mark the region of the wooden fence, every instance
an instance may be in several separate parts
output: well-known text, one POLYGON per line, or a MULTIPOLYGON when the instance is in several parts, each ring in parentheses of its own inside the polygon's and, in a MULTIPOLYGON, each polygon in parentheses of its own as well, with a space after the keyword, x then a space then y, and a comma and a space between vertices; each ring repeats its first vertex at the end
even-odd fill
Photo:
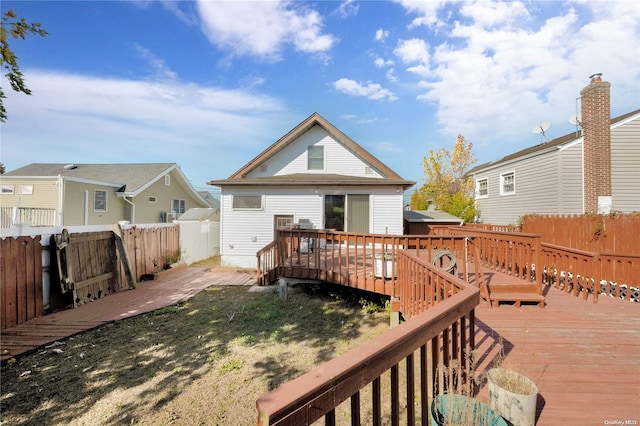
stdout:
POLYGON ((40 243, 41 236, 31 237, 24 236, 17 238, 8 238, 0 240, 0 278, 1 282, 0 297, 1 312, 0 317, 0 329, 4 329, 43 315, 44 313, 43 298, 42 247, 40 243))
POLYGON ((561 216, 533 215, 524 217, 522 232, 541 235, 543 242, 556 245, 598 253, 608 253, 640 255, 640 214, 611 214, 607 215, 579 215, 561 216))
MULTIPOLYGON (((72 265, 75 274, 72 278, 74 292, 69 292, 69 287, 59 280, 61 273, 57 266, 59 253, 56 249, 55 235, 60 235, 60 229, 55 229, 53 233, 46 234, 45 242, 53 235, 54 242, 50 245, 41 246, 42 235, 30 236, 8 237, 0 239, 0 288, 1 330, 44 315, 47 310, 60 310, 70 303, 77 305, 105 296, 110 293, 131 288, 119 251, 112 250, 114 234, 110 231, 82 233, 78 232, 68 234, 68 240, 62 244, 75 244, 75 250, 67 252, 69 259, 65 259, 65 265, 72 265), (43 285, 44 276, 49 280, 51 294, 44 294, 43 285), (43 252, 51 257, 50 267, 43 268, 43 252), (51 306, 44 306, 45 295, 51 306), (74 293, 73 297, 65 296, 74 293)), ((132 227, 122 230, 123 246, 128 254, 133 280, 138 280, 161 270, 180 259, 179 225, 156 227, 132 227)), ((62 276, 69 279, 67 270, 62 276)))

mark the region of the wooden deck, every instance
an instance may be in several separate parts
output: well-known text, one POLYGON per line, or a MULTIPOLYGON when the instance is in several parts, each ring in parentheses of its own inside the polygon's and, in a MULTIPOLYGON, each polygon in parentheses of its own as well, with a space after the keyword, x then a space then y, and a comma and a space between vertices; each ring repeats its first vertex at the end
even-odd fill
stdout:
MULTIPOLYGON (((504 346, 504 365, 519 370, 537 383, 539 388, 537 425, 573 425, 640 424, 640 304, 632 302, 603 297, 595 304, 551 288, 546 296, 547 308, 501 306, 497 308, 488 308, 482 304, 476 309, 476 343, 478 367, 477 371, 481 376, 500 353, 499 344, 504 346)), ((488 390, 486 385, 481 388, 479 396, 488 399, 488 390)))
POLYGON ((220 269, 188 268, 189 269, 174 272, 157 280, 139 282, 135 289, 115 293, 73 309, 69 309, 51 314, 2 330, 0 344, 1 361, 5 360, 59 340, 112 321, 131 317, 185 301, 202 290, 212 285, 250 285, 256 283, 255 271, 241 271, 220 269))
MULTIPOLYGON (((640 424, 640 304, 602 297, 597 305, 553 289, 546 294, 547 307, 541 310, 534 306, 489 308, 483 303, 476 310, 477 373, 481 375, 499 355, 501 344, 504 348, 504 365, 516 368, 535 381, 539 388, 537 425, 569 425, 640 424)), ((247 272, 207 270, 191 268, 156 281, 141 282, 135 290, 115 294, 74 309, 49 315, 2 332, 2 351, 9 351, 2 359, 15 355, 107 322, 137 315, 182 301, 211 285, 247 285, 255 282, 255 274, 247 272)), ((487 386, 480 388, 479 398, 488 398, 487 386)))

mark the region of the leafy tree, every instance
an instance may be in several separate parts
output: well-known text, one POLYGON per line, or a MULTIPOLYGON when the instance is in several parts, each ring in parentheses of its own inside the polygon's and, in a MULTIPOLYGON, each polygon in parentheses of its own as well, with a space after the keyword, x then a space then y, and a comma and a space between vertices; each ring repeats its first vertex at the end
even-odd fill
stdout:
POLYGON ((5 172, 5 167, 3 163, 0 163, 0 174, 4 174, 5 172))
MULTIPOLYGON (((18 64, 18 58, 11 49, 9 45, 9 35, 15 39, 20 38, 24 40, 29 33, 45 37, 48 33, 42 29, 40 23, 27 23, 25 18, 17 19, 17 14, 10 8, 2 17, 0 24, 0 46, 2 58, 2 68, 13 90, 19 92, 30 95, 31 91, 26 85, 18 64)), ((6 110, 2 101, 7 97, 0 85, 0 122, 5 122, 7 117, 6 110)))
POLYGON ((425 183, 419 188, 414 191, 411 197, 411 207, 416 210, 423 210, 432 205, 437 209, 459 217, 466 222, 472 221, 477 213, 475 206, 473 179, 465 174, 477 160, 472 152, 472 144, 466 142, 465 137, 459 134, 452 152, 442 147, 439 151, 430 150, 428 157, 423 158, 424 178, 425 183))

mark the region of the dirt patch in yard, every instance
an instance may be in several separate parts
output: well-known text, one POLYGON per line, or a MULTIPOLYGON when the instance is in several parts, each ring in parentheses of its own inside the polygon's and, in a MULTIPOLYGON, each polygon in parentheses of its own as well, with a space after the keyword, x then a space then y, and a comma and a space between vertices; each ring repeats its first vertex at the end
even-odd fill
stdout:
POLYGON ((257 417, 255 400, 287 381, 387 330, 389 319, 381 296, 355 292, 338 286, 304 284, 290 290, 286 301, 280 300, 276 291, 261 293, 249 292, 247 286, 211 286, 186 302, 133 318, 108 324, 38 350, 4 364, 1 371, 1 425, 111 425, 116 424, 255 425, 257 417))

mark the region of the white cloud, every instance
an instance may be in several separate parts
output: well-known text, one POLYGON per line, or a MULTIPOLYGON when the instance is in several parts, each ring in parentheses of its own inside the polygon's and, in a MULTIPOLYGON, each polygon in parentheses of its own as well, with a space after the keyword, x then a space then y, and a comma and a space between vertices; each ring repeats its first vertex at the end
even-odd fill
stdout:
POLYGON ((448 3, 448 1, 442 0, 416 1, 417 0, 394 0, 394 2, 399 3, 409 11, 420 16, 412 20, 411 24, 408 26, 411 28, 423 25, 429 27, 439 26, 441 23, 438 18, 438 12, 442 7, 448 3))
POLYGON ((430 58, 429 49, 427 42, 421 39, 415 38, 408 40, 400 40, 394 52, 394 54, 400 58, 403 63, 414 65, 406 69, 407 71, 421 75, 428 75, 430 58))
MULTIPOLYGON (((638 51, 637 42, 640 36, 640 8, 627 2, 574 2, 570 9, 559 3, 490 2, 452 3, 447 10, 457 7, 463 19, 453 20, 438 31, 447 33, 447 40, 432 46, 431 54, 421 47, 420 39, 400 42, 394 53, 406 64, 411 65, 408 70, 423 78, 419 85, 424 90, 417 97, 436 106, 438 120, 444 133, 453 136, 460 133, 470 137, 477 145, 497 140, 515 140, 525 144, 531 128, 542 121, 551 120, 550 136, 556 137, 572 131, 566 120, 575 110, 575 101, 581 89, 588 84, 588 75, 603 71, 603 78, 612 83, 612 114, 623 113, 637 108, 640 91, 637 71, 640 67, 640 55, 630 54, 638 51)), ((434 23, 440 7, 402 3, 411 12, 430 17, 429 22, 434 23)))
POLYGON ((235 56, 253 55, 268 60, 279 60, 281 52, 285 45, 292 45, 296 50, 309 53, 327 52, 337 40, 334 36, 322 33, 322 18, 318 12, 304 7, 296 7, 296 3, 284 1, 236 1, 213 1, 199 0, 198 8, 203 24, 203 30, 211 42, 220 47, 231 50, 235 56))
POLYGON ((374 60, 374 62, 375 66, 379 68, 383 68, 385 67, 394 65, 394 61, 389 59, 386 60, 380 57, 379 57, 374 60))
POLYGON ((340 92, 354 96, 359 96, 374 100, 382 100, 386 99, 390 101, 398 100, 397 96, 387 89, 385 89, 379 84, 369 82, 364 85, 353 80, 345 78, 341 78, 334 83, 334 87, 340 92))
POLYGON ((134 42, 133 46, 136 51, 146 60, 155 72, 155 77, 159 79, 166 80, 172 80, 176 79, 177 75, 176 73, 172 71, 164 61, 156 56, 150 51, 142 46, 134 42))
POLYGON ((350 16, 357 15, 359 9, 359 5, 355 3, 355 0, 346 0, 341 3, 339 7, 334 10, 333 14, 338 16, 344 19, 350 16))
POLYGON ((376 41, 379 41, 384 42, 389 36, 389 32, 388 30, 384 30, 380 28, 381 29, 376 30, 375 35, 374 37, 376 41))
POLYGON ((192 165, 184 172, 200 186, 207 179, 224 178, 236 170, 229 169, 235 163, 238 167, 246 162, 246 152, 264 145, 265 135, 275 135, 284 126, 290 124, 283 104, 277 99, 248 91, 166 81, 159 82, 98 77, 42 71, 25 71, 25 78, 34 95, 28 96, 10 91, 5 102, 9 118, 3 125, 3 162, 11 169, 33 162, 175 162, 192 165))

